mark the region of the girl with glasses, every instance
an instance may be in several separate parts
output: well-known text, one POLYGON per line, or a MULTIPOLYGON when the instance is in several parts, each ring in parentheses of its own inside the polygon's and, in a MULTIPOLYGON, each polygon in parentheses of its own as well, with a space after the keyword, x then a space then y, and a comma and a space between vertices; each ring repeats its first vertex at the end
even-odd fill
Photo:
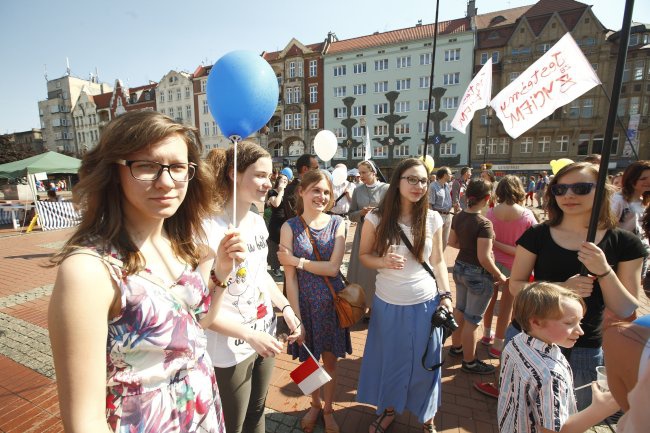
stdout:
POLYGON ((426 354, 426 365, 431 366, 441 363, 442 327, 434 328, 430 335, 433 314, 441 304, 448 314, 452 309, 447 269, 444 260, 442 241, 442 219, 438 212, 429 209, 427 189, 429 173, 421 159, 410 158, 402 161, 395 169, 387 193, 377 209, 367 214, 362 233, 359 253, 361 261, 368 269, 378 270, 371 319, 361 367, 357 401, 374 405, 379 416, 370 426, 370 433, 383 433, 394 422, 396 414, 408 410, 418 418, 424 432, 435 432, 433 419, 441 403, 441 368, 424 369, 422 356, 426 354), (422 264, 424 260, 437 276, 435 281, 422 264), (400 232, 404 234, 413 248, 411 253, 402 239, 400 232))
POLYGON ((210 177, 200 159, 201 145, 196 129, 176 123, 170 118, 152 111, 127 112, 113 121, 103 131, 99 145, 84 155, 73 197, 83 216, 77 229, 53 261, 59 268, 51 299, 48 317, 62 419, 66 432, 183 431, 225 432, 219 394, 206 345, 205 328, 212 324, 224 293, 223 284, 235 261, 243 260, 245 247, 236 230, 229 230, 213 251, 204 246, 201 219, 210 212, 210 177))
MULTIPOLYGON (((530 276, 533 272, 535 281, 555 282, 575 292, 584 299, 587 307, 582 326, 584 332, 568 355, 576 388, 596 380, 596 367, 603 364, 601 329, 602 318, 605 307, 620 317, 628 317, 636 311, 641 284, 638 277, 645 251, 639 239, 632 233, 616 228, 616 221, 610 209, 611 186, 606 183, 594 242, 585 242, 595 195, 595 187, 598 176, 598 166, 583 161, 564 166, 550 182, 545 197, 549 219, 544 223, 530 228, 518 239, 509 288, 514 296, 528 283, 530 276), (590 275, 580 276, 582 265, 590 275)), ((591 388, 584 388, 576 392, 579 411, 591 403, 591 388)), ((520 326, 514 321, 506 333, 506 342, 515 335, 520 326)))

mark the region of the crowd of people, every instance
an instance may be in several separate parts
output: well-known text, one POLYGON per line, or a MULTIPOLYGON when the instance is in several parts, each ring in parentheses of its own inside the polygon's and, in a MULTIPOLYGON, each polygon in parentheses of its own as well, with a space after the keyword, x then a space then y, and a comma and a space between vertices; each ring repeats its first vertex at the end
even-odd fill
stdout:
POLYGON ((235 149, 213 149, 204 161, 198 132, 156 112, 130 112, 110 122, 96 147, 84 155, 73 199, 83 212, 80 225, 51 263, 59 268, 49 308, 49 326, 63 424, 67 432, 265 432, 264 409, 275 357, 284 350, 302 362, 314 356, 332 379, 311 393, 310 406, 301 420, 301 430, 311 433, 322 418, 327 433, 341 431, 335 415, 338 361, 352 353, 350 327, 341 327, 332 298, 347 286, 341 271, 348 229, 356 225, 346 280, 361 285, 366 293, 368 332, 359 375, 357 401, 374 407, 377 417, 368 427, 369 433, 387 432, 397 415, 409 410, 427 432, 435 432, 434 418, 442 403, 443 345, 451 335, 450 356, 462 358, 459 374, 493 374, 495 367, 477 357, 477 343, 489 346, 488 355, 500 360, 499 383, 475 383, 476 390, 498 399, 497 421, 500 432, 582 431, 620 409, 625 411, 618 431, 640 431, 647 422, 650 322, 646 316, 634 321, 642 287, 649 287, 646 261, 650 228, 650 161, 635 161, 621 175, 618 190, 613 178, 605 184, 594 242, 586 241, 600 167, 592 162, 569 163, 553 175, 495 177, 485 166, 474 178, 471 167, 430 169, 422 159, 403 158, 386 183, 374 161, 362 161, 344 182, 319 167, 318 158, 308 154, 297 159, 295 169, 274 170, 271 155, 254 142, 241 141, 235 149), (452 274, 456 289, 454 300, 443 253, 448 246, 458 250, 452 274), (534 197, 549 217, 540 225, 531 209, 534 197), (594 385, 601 366, 606 366, 609 390, 594 385), (278 312, 289 334, 278 335, 278 312), (261 202, 268 209, 267 220, 255 210, 261 202), (491 332, 496 302, 499 306, 495 329, 491 332), (275 282, 284 279, 284 292, 275 282))

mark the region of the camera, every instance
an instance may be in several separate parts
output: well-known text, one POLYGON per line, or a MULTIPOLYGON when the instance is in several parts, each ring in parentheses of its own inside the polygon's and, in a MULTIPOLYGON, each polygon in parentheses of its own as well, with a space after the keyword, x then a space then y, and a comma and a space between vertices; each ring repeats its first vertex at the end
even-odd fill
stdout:
POLYGON ((443 328, 443 332, 448 335, 455 331, 459 326, 450 312, 442 306, 439 306, 436 310, 432 316, 431 320, 431 324, 433 328, 441 327, 443 328))

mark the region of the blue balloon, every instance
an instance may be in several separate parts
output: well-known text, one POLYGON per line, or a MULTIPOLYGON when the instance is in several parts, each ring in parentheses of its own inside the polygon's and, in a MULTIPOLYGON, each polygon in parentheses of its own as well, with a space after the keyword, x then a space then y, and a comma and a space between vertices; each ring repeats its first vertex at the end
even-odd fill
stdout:
POLYGON ((244 138, 263 127, 273 115, 278 103, 279 88, 275 73, 267 61, 257 54, 249 51, 233 51, 220 58, 213 66, 208 78, 206 91, 208 104, 212 115, 226 137, 230 137, 234 135, 244 138))
POLYGON ((637 324, 638 325, 646 327, 650 327, 650 315, 646 315, 636 319, 633 323, 637 324))
POLYGON ((281 174, 287 177, 288 180, 291 181, 293 180, 293 174, 292 170, 288 167, 286 167, 282 169, 280 173, 281 174))

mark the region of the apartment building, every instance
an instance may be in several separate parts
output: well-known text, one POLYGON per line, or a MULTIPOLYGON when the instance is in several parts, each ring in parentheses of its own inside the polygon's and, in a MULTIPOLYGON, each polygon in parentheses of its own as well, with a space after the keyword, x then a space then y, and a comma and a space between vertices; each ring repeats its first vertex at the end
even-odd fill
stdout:
POLYGON ((192 75, 186 72, 171 70, 163 76, 156 87, 157 103, 156 102, 157 111, 170 117, 181 123, 192 126, 196 125, 195 118, 192 75))
POLYGON ((473 53, 473 37, 469 17, 439 23, 437 46, 435 57, 435 79, 432 84, 430 80, 433 52, 434 24, 418 24, 412 27, 332 42, 324 54, 325 84, 325 128, 333 131, 338 138, 340 147, 335 159, 353 166, 363 158, 365 129, 369 129, 372 146, 372 157, 382 168, 395 166, 399 159, 422 154, 425 136, 430 87, 434 86, 434 92, 429 141, 433 148, 428 153, 433 155, 437 166, 466 164, 468 157, 468 137, 452 129, 449 125, 461 98, 472 77, 473 53), (433 145, 433 134, 439 137, 433 145))
POLYGON ((212 149, 220 147, 225 149, 231 144, 229 139, 223 135, 211 113, 209 108, 206 90, 207 82, 209 75, 213 65, 204 66, 200 65, 192 75, 194 101, 193 101, 195 117, 195 126, 199 132, 204 148, 204 156, 212 149))
POLYGON ((316 134, 323 129, 324 86, 323 53, 331 43, 335 36, 330 33, 324 42, 306 45, 294 38, 280 51, 262 53, 262 57, 269 62, 277 77, 280 89, 278 105, 264 132, 260 137, 262 145, 266 146, 271 154, 276 168, 286 164, 292 165, 299 156, 305 153, 313 153, 313 141, 316 134))
POLYGON ((96 95, 113 90, 111 86, 105 83, 100 83, 98 79, 92 76, 87 80, 75 77, 68 74, 62 77, 47 81, 47 99, 38 101, 39 113, 44 147, 48 150, 78 154, 80 144, 77 139, 72 113, 82 91, 90 95, 96 95))
MULTIPOLYGON (((541 0, 533 5, 486 14, 480 14, 476 16, 477 40, 474 62, 476 71, 491 57, 493 61, 493 96, 513 81, 534 62, 547 52, 561 37, 569 31, 604 84, 610 87, 613 74, 612 58, 604 27, 595 15, 589 5, 571 0, 541 0)), ((491 164, 497 175, 512 172, 526 173, 549 169, 548 163, 553 159, 568 158, 577 161, 592 153, 600 153, 602 149, 609 102, 601 87, 597 86, 568 105, 560 108, 547 118, 515 140, 510 138, 495 115, 487 117, 486 110, 479 111, 472 122, 472 146, 471 165, 477 167, 483 163, 491 164)), ((622 150, 619 141, 620 134, 615 134, 612 146, 612 160, 616 159, 622 150)), ((610 168, 617 164, 613 161, 610 168)))

